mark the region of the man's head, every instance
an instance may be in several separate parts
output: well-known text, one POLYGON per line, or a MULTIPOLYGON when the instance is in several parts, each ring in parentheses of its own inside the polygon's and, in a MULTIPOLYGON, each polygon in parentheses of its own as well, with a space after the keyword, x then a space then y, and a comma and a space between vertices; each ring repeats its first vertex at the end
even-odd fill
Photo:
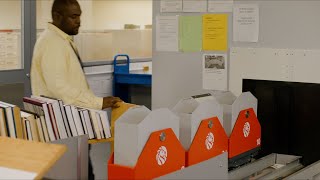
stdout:
POLYGON ((54 0, 51 13, 52 13, 53 24, 63 31, 67 34, 70 35, 74 35, 78 34, 79 29, 80 25, 80 19, 81 11, 79 3, 75 0, 54 0))

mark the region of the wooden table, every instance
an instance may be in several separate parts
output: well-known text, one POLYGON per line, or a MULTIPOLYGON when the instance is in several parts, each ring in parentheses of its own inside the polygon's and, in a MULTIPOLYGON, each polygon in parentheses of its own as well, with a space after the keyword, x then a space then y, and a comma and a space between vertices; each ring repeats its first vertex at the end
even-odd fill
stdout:
MULTIPOLYGON (((4 137, 0 137, 0 167, 8 168, 30 172, 32 173, 36 173, 36 179, 41 179, 45 174, 55 163, 64 153, 66 150, 66 146, 62 145, 34 142, 20 139, 16 139, 4 137)), ((1 174, 0 177, 1 180, 1 174)))

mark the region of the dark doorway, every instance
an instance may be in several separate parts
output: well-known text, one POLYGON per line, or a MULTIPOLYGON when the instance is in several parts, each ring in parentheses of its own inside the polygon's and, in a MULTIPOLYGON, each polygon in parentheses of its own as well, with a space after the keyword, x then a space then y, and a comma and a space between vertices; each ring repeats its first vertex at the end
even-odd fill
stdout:
POLYGON ((320 84, 307 83, 287 82, 276 81, 254 80, 245 79, 247 80, 243 80, 243 92, 250 91, 258 100, 258 111, 257 115, 261 125, 262 135, 262 147, 260 157, 272 153, 282 153, 302 156, 302 165, 308 165, 320 159, 320 144, 318 140, 320 137, 320 84))

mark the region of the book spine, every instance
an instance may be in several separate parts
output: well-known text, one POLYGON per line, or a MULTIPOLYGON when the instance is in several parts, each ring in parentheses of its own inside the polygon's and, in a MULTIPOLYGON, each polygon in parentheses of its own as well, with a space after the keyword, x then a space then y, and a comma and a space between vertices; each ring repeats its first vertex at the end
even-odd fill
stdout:
POLYGON ((59 104, 63 120, 67 134, 68 137, 72 137, 70 127, 66 114, 64 106, 62 100, 57 101, 59 102, 59 104))
POLYGON ((66 115, 67 115, 68 123, 69 123, 72 135, 73 136, 78 136, 77 130, 76 127, 74 120, 74 118, 72 114, 71 106, 69 105, 65 105, 66 115))
POLYGON ((49 113, 52 126, 53 126, 53 130, 55 138, 56 139, 60 139, 60 138, 56 122, 56 119, 55 118, 53 109, 52 104, 48 104, 49 113))

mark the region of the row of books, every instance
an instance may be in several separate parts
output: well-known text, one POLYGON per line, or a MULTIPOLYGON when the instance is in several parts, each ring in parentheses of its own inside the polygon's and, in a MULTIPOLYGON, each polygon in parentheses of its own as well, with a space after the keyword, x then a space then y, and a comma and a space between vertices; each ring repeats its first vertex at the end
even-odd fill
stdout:
POLYGON ((23 138, 22 127, 21 120, 20 109, 18 106, 0 101, 0 135, 2 136, 6 136, 16 138, 23 138))
POLYGON ((19 107, 6 103, 0 101, 0 135, 16 138, 22 138, 30 140, 45 142, 86 134, 88 134, 89 139, 102 139, 111 137, 110 128, 107 112, 102 110, 97 110, 74 106, 75 105, 65 105, 62 100, 43 96, 32 96, 30 97, 24 97, 23 100, 24 109, 20 109, 19 107), (3 115, 1 116, 1 111, 3 115))

